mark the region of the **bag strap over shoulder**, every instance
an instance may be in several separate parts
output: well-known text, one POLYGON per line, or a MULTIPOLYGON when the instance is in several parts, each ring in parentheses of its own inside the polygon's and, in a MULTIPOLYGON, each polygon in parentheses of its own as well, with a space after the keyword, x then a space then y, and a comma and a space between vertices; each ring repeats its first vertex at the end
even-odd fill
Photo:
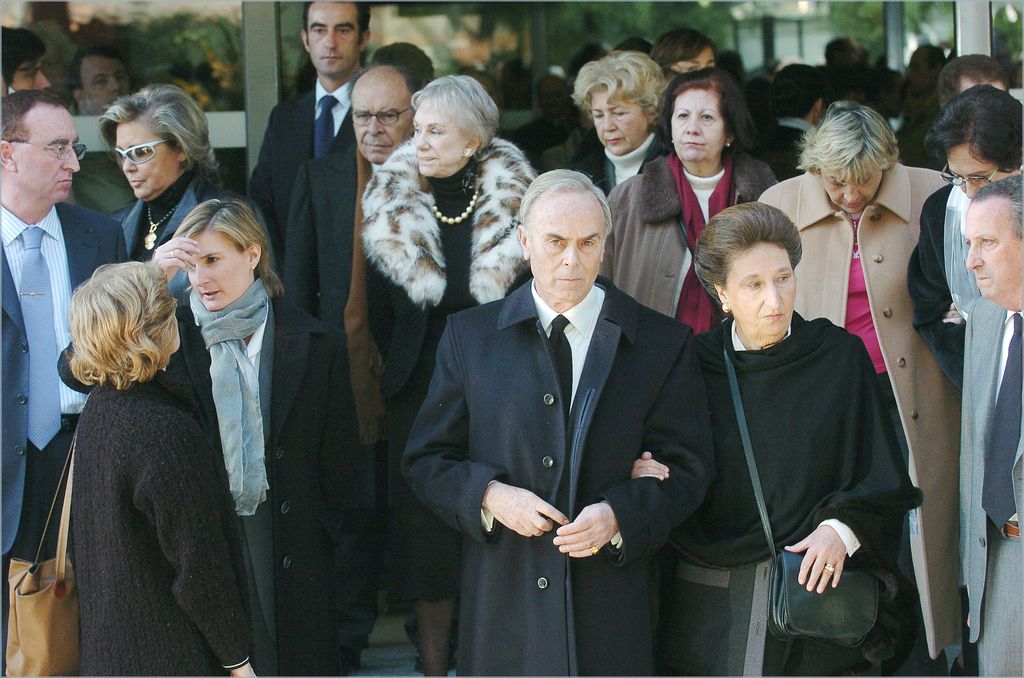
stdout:
POLYGON ((70 515, 73 479, 73 458, 77 440, 77 430, 76 430, 51 503, 32 568, 36 567, 42 562, 47 532, 50 525, 65 478, 67 479, 58 533, 56 560, 56 569, 57 581, 64 581, 67 557, 67 547, 70 524, 70 515))
MULTIPOLYGON (((762 526, 769 548, 770 553, 774 565, 777 559, 775 544, 768 516, 761 483, 755 461, 735 370, 726 345, 723 342, 723 356, 728 377, 731 396, 752 484, 756 502, 762 526)), ((724 331, 724 342, 728 342, 731 335, 731 331, 724 331)))

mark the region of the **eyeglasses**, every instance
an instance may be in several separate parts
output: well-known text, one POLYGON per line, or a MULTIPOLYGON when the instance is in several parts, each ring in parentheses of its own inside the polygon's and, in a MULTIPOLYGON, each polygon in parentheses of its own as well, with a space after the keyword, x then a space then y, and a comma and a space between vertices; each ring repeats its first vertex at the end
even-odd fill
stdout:
POLYGON ((399 111, 391 109, 374 113, 367 111, 353 111, 353 121, 356 126, 362 127, 367 126, 373 117, 382 125, 386 127, 394 125, 399 119, 402 114, 412 107, 408 107, 399 111))
POLYGON ((54 143, 45 145, 35 144, 26 140, 9 140, 9 143, 18 143, 32 146, 52 152, 58 160, 65 160, 69 158, 72 151, 78 159, 82 159, 87 151, 87 145, 80 143, 54 143))
POLYGON ((163 143, 168 143, 168 140, 158 140, 135 145, 123 150, 115 147, 113 150, 122 158, 122 161, 126 159, 133 164, 138 165, 146 163, 156 155, 156 146, 163 143))
POLYGON ((973 176, 965 177, 950 171, 947 165, 941 173, 942 179, 948 183, 966 189, 965 184, 969 184, 977 189, 989 184, 999 171, 998 167, 989 177, 973 176))

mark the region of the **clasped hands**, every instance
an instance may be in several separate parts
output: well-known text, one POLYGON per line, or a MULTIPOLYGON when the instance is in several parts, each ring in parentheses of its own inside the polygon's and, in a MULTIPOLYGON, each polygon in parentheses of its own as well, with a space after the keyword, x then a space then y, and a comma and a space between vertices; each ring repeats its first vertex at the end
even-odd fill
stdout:
POLYGON ((558 525, 553 542, 561 552, 575 558, 593 557, 620 530, 611 506, 604 501, 589 505, 580 511, 575 520, 571 521, 554 507, 530 491, 495 481, 486 488, 481 505, 501 524, 524 537, 537 537, 549 532, 558 525))

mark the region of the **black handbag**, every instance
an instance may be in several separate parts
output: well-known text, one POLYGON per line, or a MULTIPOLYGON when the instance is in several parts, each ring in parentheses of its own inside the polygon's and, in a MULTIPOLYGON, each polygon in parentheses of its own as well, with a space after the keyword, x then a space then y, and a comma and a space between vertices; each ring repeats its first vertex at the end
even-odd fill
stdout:
MULTIPOLYGON (((760 518, 772 558, 767 625, 771 634, 779 640, 810 639, 834 646, 852 648, 861 644, 875 624, 878 610, 878 578, 871 573, 848 564, 843 570, 841 584, 835 588, 829 587, 821 594, 810 591, 798 583, 798 574, 804 555, 776 549, 752 448, 734 366, 724 345, 723 352, 732 400, 760 518)), ((731 333, 725 332, 727 342, 731 333)))

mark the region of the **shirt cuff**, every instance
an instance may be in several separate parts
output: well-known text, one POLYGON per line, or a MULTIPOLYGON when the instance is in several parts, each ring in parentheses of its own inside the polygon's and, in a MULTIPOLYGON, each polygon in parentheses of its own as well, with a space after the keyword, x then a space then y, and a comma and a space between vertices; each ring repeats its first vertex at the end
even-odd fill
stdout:
POLYGON ((490 511, 482 507, 480 511, 482 528, 486 534, 490 534, 493 530, 493 526, 494 518, 490 511))
POLYGON ((623 541, 621 534, 621 532, 616 532, 611 538, 610 543, 611 547, 617 550, 621 549, 623 541))
POLYGON ((228 665, 223 665, 223 668, 229 671, 239 668, 243 666, 249 662, 250 658, 248 656, 243 660, 234 664, 228 665))
POLYGON ((851 529, 844 523, 836 519, 826 519, 818 526, 825 525, 832 527, 838 534, 841 539, 844 543, 848 556, 853 556, 855 552, 859 549, 861 544, 851 529))

